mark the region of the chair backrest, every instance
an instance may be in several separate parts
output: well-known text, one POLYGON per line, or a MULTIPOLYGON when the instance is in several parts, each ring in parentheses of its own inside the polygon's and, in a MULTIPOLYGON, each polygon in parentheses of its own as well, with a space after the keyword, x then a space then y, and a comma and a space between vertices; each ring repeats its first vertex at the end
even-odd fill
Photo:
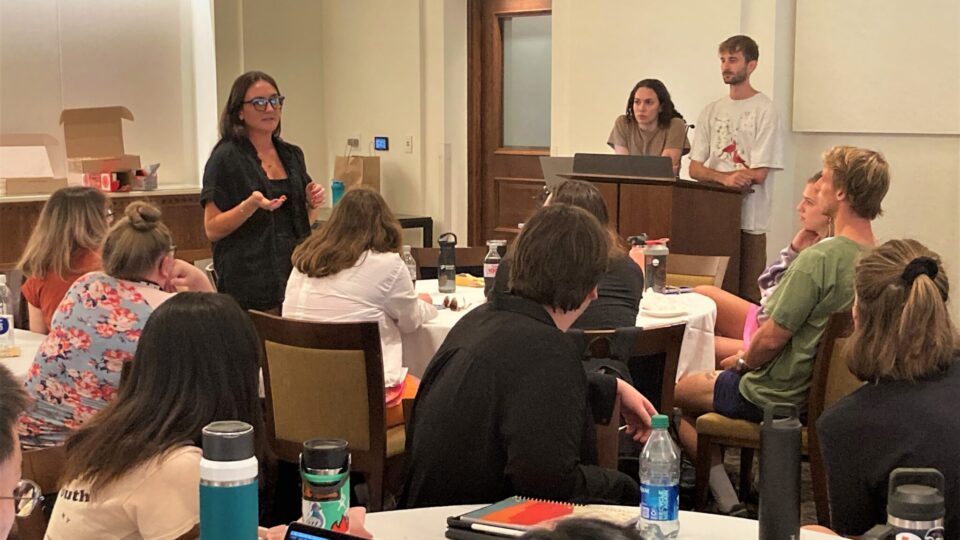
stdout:
POLYGON ((666 283, 668 285, 680 287, 693 287, 701 285, 713 285, 721 288, 730 257, 724 256, 704 256, 670 253, 668 257, 666 283))
MULTIPOLYGON (((680 349, 686 325, 674 325, 672 326, 650 329, 643 329, 639 332, 635 341, 630 360, 625 360, 633 373, 633 368, 630 364, 635 358, 648 357, 664 358, 662 373, 662 377, 658 384, 661 398, 657 401, 654 396, 648 396, 659 411, 672 416, 674 404, 674 392, 679 359, 680 349)), ((616 330, 585 330, 584 335, 589 344, 588 350, 590 358, 605 358, 610 357, 610 340, 616 330)), ((637 386, 639 381, 634 381, 637 386)))
MULTIPOLYGON (((469 273, 478 277, 483 277, 483 262, 488 250, 484 247, 455 247, 455 258, 458 273, 469 273)), ((439 255, 439 248, 430 248, 412 247, 411 253, 417 263, 419 278, 424 279, 436 279, 439 255)))
POLYGON ((830 525, 826 472, 822 458, 816 426, 817 420, 824 410, 843 397, 860 387, 863 383, 848 370, 848 361, 852 352, 848 343, 854 327, 850 311, 833 313, 828 320, 826 327, 818 345, 808 402, 807 430, 808 434, 808 452, 810 457, 812 486, 818 521, 822 525, 830 525))
POLYGON ((384 459, 386 454, 386 430, 383 364, 378 324, 374 322, 348 323, 321 323, 287 319, 252 310, 250 314, 264 348, 261 363, 265 385, 268 439, 277 455, 284 461, 297 462, 303 441, 314 438, 340 438, 348 441, 355 460, 384 459))
MULTIPOLYGON (((58 493, 61 484, 66 458, 66 454, 62 446, 23 451, 21 476, 38 484, 43 495, 48 496, 58 493)), ((48 523, 46 514, 42 508, 37 508, 29 518, 16 518, 18 537, 22 540, 43 540, 48 523)))

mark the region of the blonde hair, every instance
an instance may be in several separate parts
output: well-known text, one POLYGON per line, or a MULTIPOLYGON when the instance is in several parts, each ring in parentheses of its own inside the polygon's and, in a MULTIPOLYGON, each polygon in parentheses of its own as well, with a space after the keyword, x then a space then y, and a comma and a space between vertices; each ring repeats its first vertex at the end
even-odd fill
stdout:
POLYGON ((850 371, 863 381, 874 381, 884 378, 899 380, 916 380, 945 370, 954 360, 960 340, 950 318, 946 304, 950 286, 939 256, 915 240, 890 240, 865 256, 856 264, 855 277, 857 327, 850 345, 855 352, 849 364, 850 371))
POLYGON ((875 151, 849 146, 836 146, 823 153, 822 158, 825 166, 833 171, 833 183, 836 188, 845 192, 850 206, 857 215, 871 220, 882 214, 881 203, 889 188, 889 166, 883 155, 875 151))
POLYGON ((123 218, 112 227, 104 243, 103 252, 103 269, 107 274, 116 278, 135 280, 141 279, 150 272, 161 256, 173 248, 172 237, 168 227, 160 221, 161 213, 158 208, 144 201, 135 201, 126 207, 123 218))
POLYGON ((60 189, 53 193, 42 209, 39 219, 31 234, 18 265, 27 277, 44 278, 48 272, 61 277, 76 271, 71 264, 71 256, 79 250, 99 251, 107 234, 109 226, 105 213, 107 200, 102 192, 94 188, 74 186, 60 189))
POLYGON ((380 194, 368 187, 358 187, 348 191, 334 208, 329 219, 316 231, 296 248, 292 255, 292 264, 300 272, 310 277, 318 278, 332 275, 356 265, 362 254, 369 250, 382 253, 399 252, 402 241, 402 230, 398 220, 380 194))

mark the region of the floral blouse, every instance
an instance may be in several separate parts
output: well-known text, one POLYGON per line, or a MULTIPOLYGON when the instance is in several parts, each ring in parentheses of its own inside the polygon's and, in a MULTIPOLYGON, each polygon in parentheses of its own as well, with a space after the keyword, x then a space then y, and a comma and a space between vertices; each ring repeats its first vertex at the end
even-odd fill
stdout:
POLYGON ((62 445, 67 436, 115 397, 123 364, 133 358, 143 328, 153 309, 133 285, 99 272, 92 272, 82 277, 73 284, 57 308, 52 319, 49 333, 40 346, 34 361, 27 374, 26 389, 35 402, 20 419, 19 432, 22 444, 26 447, 62 445))

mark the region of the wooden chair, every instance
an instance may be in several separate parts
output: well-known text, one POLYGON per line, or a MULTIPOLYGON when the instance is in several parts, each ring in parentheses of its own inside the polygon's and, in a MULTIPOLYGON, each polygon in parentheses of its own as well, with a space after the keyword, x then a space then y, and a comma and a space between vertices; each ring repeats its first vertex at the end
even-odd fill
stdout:
MULTIPOLYGON (((660 411, 667 411, 666 414, 672 414, 674 406, 674 392, 681 345, 686 325, 675 325, 666 327, 650 329, 641 329, 635 342, 629 359, 621 359, 633 370, 632 362, 641 357, 654 357, 663 358, 662 377, 656 382, 659 392, 641 390, 660 411)), ((611 357, 610 342, 615 330, 584 330, 584 336, 588 343, 587 356, 591 358, 607 358, 611 357)), ((641 381, 634 380, 636 386, 641 387, 641 381)))
MULTIPOLYGON (((851 312, 838 312, 831 315, 819 343, 814 365, 809 395, 806 424, 801 433, 801 453, 810 457, 812 480, 818 520, 821 525, 829 526, 829 509, 826 491, 826 476, 816 432, 816 422, 822 411, 863 384, 853 376, 846 367, 850 351, 846 350, 846 343, 853 330, 851 312)), ((699 417, 696 424, 698 436, 698 452, 696 468, 695 508, 699 511, 705 508, 707 501, 711 446, 741 448, 740 467, 740 490, 741 498, 748 492, 752 478, 752 466, 754 451, 760 449, 760 424, 738 419, 731 419, 716 413, 709 413, 699 417)))
POLYGON ((667 269, 666 284, 671 286, 684 287, 693 287, 701 285, 713 285, 721 288, 730 257, 724 256, 700 256, 670 253, 667 258, 667 269))
MULTIPOLYGON (((483 277, 483 261, 488 251, 486 247, 455 247, 455 260, 458 273, 467 273, 479 277, 483 277)), ((411 253, 417 263, 418 271, 418 279, 436 279, 438 275, 439 257, 439 248, 430 248, 412 247, 411 253)))
MULTIPOLYGON (((22 477, 33 481, 39 485, 42 494, 46 497, 54 496, 59 490, 65 465, 66 456, 63 446, 23 451, 22 457, 22 477)), ((17 518, 16 525, 18 536, 21 540, 43 540, 48 523, 42 504, 27 518, 17 518)))
POLYGON ((251 310, 250 315, 256 327, 263 346, 262 366, 266 398, 267 438, 280 459, 297 464, 303 441, 315 438, 337 438, 349 441, 353 470, 365 473, 370 496, 370 512, 383 509, 384 480, 388 467, 398 466, 405 444, 404 426, 386 429, 383 364, 378 325, 374 322, 335 324, 291 320, 251 310))

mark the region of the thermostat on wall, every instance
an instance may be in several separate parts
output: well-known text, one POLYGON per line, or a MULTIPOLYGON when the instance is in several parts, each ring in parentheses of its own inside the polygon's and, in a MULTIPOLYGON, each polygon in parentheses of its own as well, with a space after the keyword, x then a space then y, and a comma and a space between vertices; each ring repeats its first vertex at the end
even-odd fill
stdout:
POLYGON ((384 136, 374 136, 374 149, 378 151, 389 151, 389 138, 384 136))

